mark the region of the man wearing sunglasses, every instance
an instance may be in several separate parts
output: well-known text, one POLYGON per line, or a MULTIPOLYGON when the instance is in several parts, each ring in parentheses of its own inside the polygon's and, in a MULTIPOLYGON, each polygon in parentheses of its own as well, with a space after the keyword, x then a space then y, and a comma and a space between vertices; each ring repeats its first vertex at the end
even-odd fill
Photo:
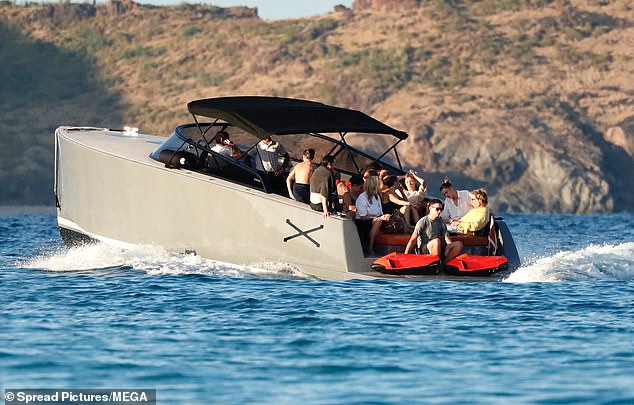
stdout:
POLYGON ((413 245, 417 242, 417 253, 434 255, 440 257, 441 261, 445 262, 450 260, 459 255, 462 249, 462 243, 458 241, 452 243, 447 234, 446 226, 440 215, 444 208, 441 200, 437 199, 432 199, 429 203, 429 214, 420 219, 417 223, 410 239, 405 249, 405 254, 409 254, 413 245))

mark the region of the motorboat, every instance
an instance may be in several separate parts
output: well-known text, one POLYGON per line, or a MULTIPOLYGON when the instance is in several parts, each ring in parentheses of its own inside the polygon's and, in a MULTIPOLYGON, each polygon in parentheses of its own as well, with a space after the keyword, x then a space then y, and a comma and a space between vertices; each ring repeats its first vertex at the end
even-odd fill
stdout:
MULTIPOLYGON (((395 174, 405 173, 396 147, 409 136, 359 111, 298 99, 257 96, 240 96, 203 99, 190 102, 186 105, 194 121, 178 126, 169 137, 144 134, 133 128, 108 128, 61 126, 55 130, 55 190, 58 224, 63 241, 71 246, 79 242, 96 241, 127 248, 143 245, 160 246, 172 252, 190 252, 210 259, 243 265, 255 265, 268 262, 284 263, 317 278, 334 280, 402 277, 425 279, 426 275, 397 275, 381 273, 371 268, 376 257, 365 256, 355 222, 342 215, 325 216, 274 188, 273 174, 257 170, 254 160, 261 159, 256 146, 265 137, 272 137, 284 146, 293 162, 300 162, 302 149, 314 148, 318 159, 325 155, 335 156, 335 172, 343 181, 372 164, 378 164, 395 174), (213 150, 213 138, 218 131, 225 131, 244 154, 233 157, 213 150)), ((519 266, 519 258, 510 232, 501 218, 496 218, 494 224, 495 254, 507 257, 510 270, 519 266)), ((409 235, 390 234, 378 236, 374 249, 382 254, 403 250, 409 235)), ((490 249, 490 238, 466 235, 461 237, 466 249, 490 249)))

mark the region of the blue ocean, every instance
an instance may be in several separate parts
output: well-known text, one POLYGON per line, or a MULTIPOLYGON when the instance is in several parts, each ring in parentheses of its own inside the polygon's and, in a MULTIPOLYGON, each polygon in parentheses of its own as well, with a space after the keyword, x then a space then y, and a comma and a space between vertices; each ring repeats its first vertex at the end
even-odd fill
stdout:
POLYGON ((7 388, 115 388, 156 389, 158 403, 165 404, 492 404, 634 404, 634 214, 560 215, 514 214, 503 215, 516 240, 523 266, 502 282, 407 281, 395 280, 330 282, 312 279, 282 263, 263 263, 248 267, 170 253, 152 246, 126 251, 100 244, 70 249, 61 243, 53 210, 0 209, 0 390, 7 388))

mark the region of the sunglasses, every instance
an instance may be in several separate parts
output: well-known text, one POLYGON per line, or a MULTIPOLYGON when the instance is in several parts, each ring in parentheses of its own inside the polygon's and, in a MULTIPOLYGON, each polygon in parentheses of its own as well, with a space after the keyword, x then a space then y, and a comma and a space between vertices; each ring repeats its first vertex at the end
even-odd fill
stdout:
POLYGON ((440 207, 430 207, 430 209, 435 209, 437 211, 442 211, 442 208, 440 207))

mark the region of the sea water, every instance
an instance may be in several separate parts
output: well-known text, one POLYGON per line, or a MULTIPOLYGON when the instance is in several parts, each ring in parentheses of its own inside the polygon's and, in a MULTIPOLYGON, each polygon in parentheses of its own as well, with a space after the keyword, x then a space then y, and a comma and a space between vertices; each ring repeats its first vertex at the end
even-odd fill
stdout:
POLYGON ((333 282, 312 279, 282 263, 262 263, 251 266, 238 266, 148 247, 127 251, 103 245, 67 249, 60 240, 53 212, 20 212, 3 210, 0 219, 0 388, 79 389, 114 388, 157 389, 158 403, 193 404, 295 404, 526 403, 549 404, 634 404, 634 215, 552 215, 504 214, 518 247, 524 265, 503 282, 474 282, 381 280, 333 282))

